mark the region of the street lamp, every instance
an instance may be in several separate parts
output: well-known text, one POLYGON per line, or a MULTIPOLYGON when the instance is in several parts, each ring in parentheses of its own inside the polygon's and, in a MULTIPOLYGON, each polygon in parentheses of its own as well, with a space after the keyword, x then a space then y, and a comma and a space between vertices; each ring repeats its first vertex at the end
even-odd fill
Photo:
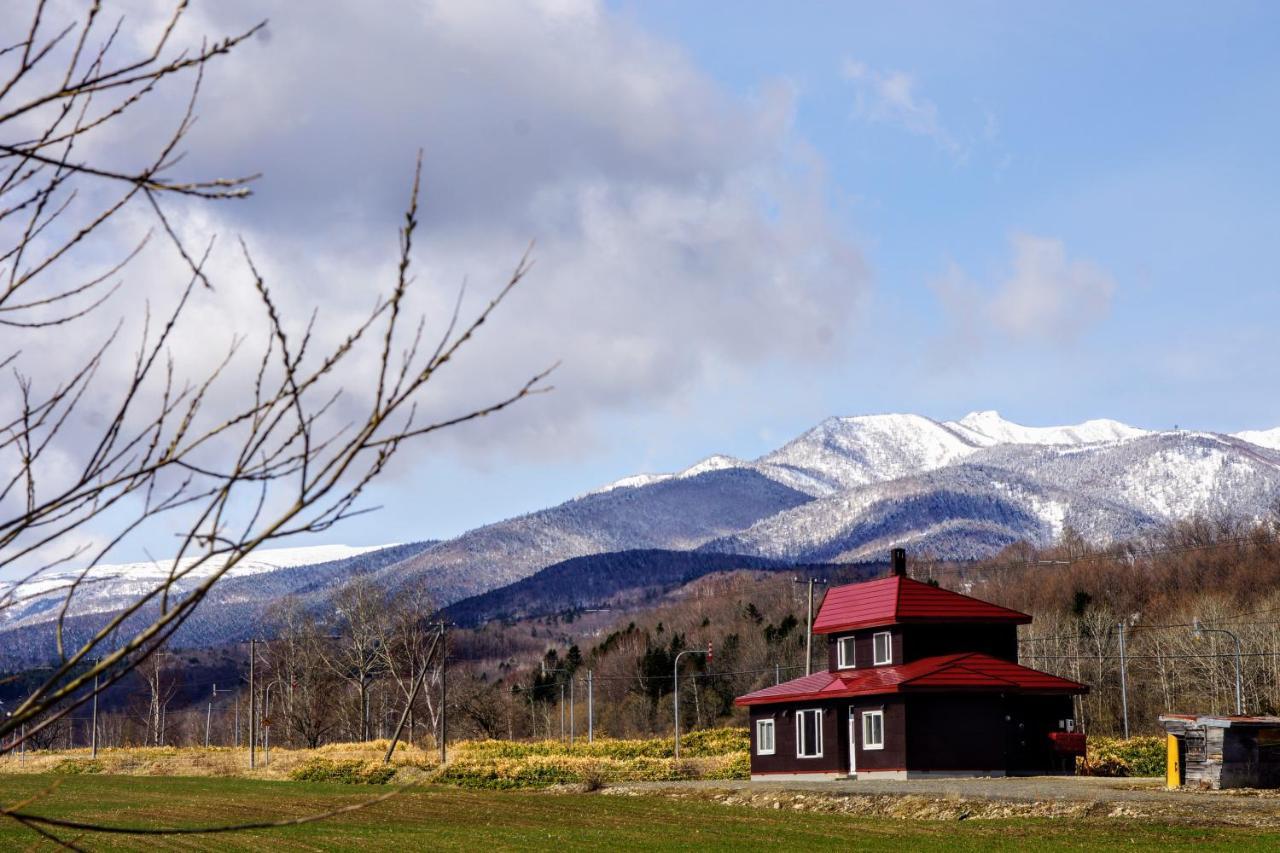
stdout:
POLYGON ((264 713, 262 722, 264 731, 264 754, 265 764, 269 765, 270 761, 269 751, 270 747, 270 740, 271 718, 270 704, 271 688, 281 683, 280 679, 278 678, 268 684, 265 691, 264 702, 264 713))
POLYGON ((676 656, 673 663, 673 674, 674 678, 673 691, 674 745, 674 757, 679 759, 680 741, 679 698, 678 676, 679 660, 684 654, 705 654, 709 663, 713 656, 711 643, 709 643, 706 649, 689 649, 679 652, 676 656))
POLYGON ((1241 663, 1242 653, 1240 640, 1236 634, 1224 628, 1207 628, 1198 618, 1193 620, 1193 635, 1198 639, 1207 633, 1219 633, 1228 635, 1235 643, 1235 715, 1243 715, 1243 696, 1241 663))

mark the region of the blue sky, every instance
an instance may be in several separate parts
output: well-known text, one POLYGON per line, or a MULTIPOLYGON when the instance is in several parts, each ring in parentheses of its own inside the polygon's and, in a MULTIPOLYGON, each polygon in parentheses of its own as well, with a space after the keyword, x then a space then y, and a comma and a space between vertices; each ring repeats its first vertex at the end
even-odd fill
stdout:
POLYGON ((736 4, 624 4, 626 12, 684 46, 708 72, 745 98, 770 79, 788 79, 797 91, 796 128, 820 152, 830 168, 832 197, 858 233, 875 277, 872 346, 805 389, 806 415, 903 409, 950 417, 974 407, 998 408, 1010 417, 1040 424, 1105 415, 1156 428, 1181 424, 1223 430, 1274 425, 1279 418, 1276 352, 1271 328, 1280 301, 1271 249, 1280 219, 1275 142, 1280 125, 1280 67, 1274 47, 1276 7, 1257 4, 816 4, 754 5, 749 16, 736 4), (954 262, 984 287, 998 281, 1009 263, 1008 235, 1017 231, 1059 239, 1072 257, 1088 259, 1110 273, 1116 284, 1112 303, 1074 341, 1054 347, 1037 340, 991 344, 945 368, 920 358, 947 324, 929 284, 954 262), (910 75, 914 98, 937 112, 932 134, 901 121, 860 116, 841 65, 851 59, 879 72, 910 75), (895 331, 905 358, 889 353, 895 331))
POLYGON ((601 447, 577 460, 507 467, 476 480, 477 490, 448 530, 520 507, 536 507, 629 472, 678 469, 712 452, 756 456, 829 415, 908 410, 946 419, 989 407, 1023 423, 1047 425, 1107 416, 1149 428, 1192 427, 1225 431, 1280 425, 1280 350, 1274 330, 1280 311, 1280 280, 1273 254, 1280 227, 1276 142, 1280 132, 1280 56, 1274 49, 1280 10, 1268 4, 759 3, 673 2, 614 3, 614 11, 673 44, 734 97, 749 101, 781 83, 793 91, 795 129, 825 164, 828 202, 863 253, 872 278, 869 311, 854 324, 847 354, 827 366, 776 364, 696 390, 673 408, 604 416, 601 447), (1014 340, 988 329, 958 336, 934 286, 953 266, 963 271, 980 300, 1009 276, 1017 233, 1061 241, 1069 258, 1095 265, 1115 283, 1110 300, 1063 340, 1051 322, 1014 340), (914 112, 875 109, 874 81, 908 77, 914 112), (865 66, 862 82, 844 73, 849 62, 865 66))
MULTIPOLYGON (((266 4, 241 0, 196 4, 179 35, 191 44, 271 16, 268 31, 207 74, 187 168, 222 174, 264 173, 252 200, 182 213, 185 228, 243 235, 298 317, 319 309, 320 334, 339 334, 389 268, 407 177, 419 146, 427 157, 421 277, 441 285, 421 307, 437 318, 465 275, 477 306, 532 238, 537 266, 522 291, 434 392, 430 404, 446 412, 508 390, 533 368, 561 360, 554 393, 410 451, 368 498, 385 508, 329 532, 329 541, 366 544, 440 537, 555 503, 634 472, 679 470, 715 452, 755 458, 830 416, 907 411, 947 420, 984 408, 1033 426, 1109 417, 1147 428, 1190 427, 1223 431, 1280 426, 1280 279, 1274 257, 1280 222, 1276 141, 1280 134, 1280 5, 1257 3, 766 3, 562 0, 451 3, 387 0, 375 13, 353 0, 266 4)), ((212 305, 179 353, 200 364, 233 313, 212 305)), ((118 561, 167 551, 163 530, 118 549, 118 561)), ((118 0, 136 18, 155 13, 144 0, 118 0)))

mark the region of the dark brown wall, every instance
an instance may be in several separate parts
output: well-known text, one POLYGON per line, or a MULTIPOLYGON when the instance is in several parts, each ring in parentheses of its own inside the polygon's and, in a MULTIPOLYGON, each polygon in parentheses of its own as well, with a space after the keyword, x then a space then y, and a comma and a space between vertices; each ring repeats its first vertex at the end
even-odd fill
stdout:
POLYGON ((924 658, 961 652, 977 652, 1017 663, 1018 657, 1017 630, 1015 625, 1005 624, 959 624, 949 625, 912 625, 902 626, 904 663, 924 658))
POLYGON ((907 663, 927 657, 965 652, 979 652, 1017 663, 1017 631, 1015 625, 1001 624, 959 624, 948 625, 902 625, 885 628, 866 629, 827 636, 828 671, 837 671, 837 639, 852 635, 855 639, 858 669, 873 666, 873 634, 887 630, 892 634, 893 664, 907 663))
POLYGON ((1061 762, 1052 751, 1048 733, 1059 730, 1058 722, 1073 715, 1070 696, 979 694, 940 694, 910 696, 907 713, 908 733, 908 768, 914 770, 963 770, 982 771, 1003 770, 1010 773, 1048 772, 1060 769, 1061 762))
POLYGON ((830 702, 801 702, 803 703, 753 706, 750 713, 751 767, 753 773, 792 773, 815 772, 847 772, 847 754, 841 751, 840 721, 837 706, 830 702), (823 711, 823 756, 819 758, 799 758, 796 754, 796 732, 795 711, 821 707, 823 711), (762 718, 773 718, 775 722, 775 751, 774 755, 758 756, 756 750, 756 721, 762 718))
POLYGON ((849 772, 849 718, 854 714, 858 772, 894 770, 931 771, 1003 771, 1011 773, 1041 773, 1062 769, 1063 765, 1050 748, 1049 733, 1058 730, 1058 721, 1072 716, 1072 705, 1070 696, 1009 695, 990 693, 915 694, 756 706, 751 707, 751 765, 753 773, 849 772), (795 711, 810 708, 823 708, 824 754, 820 759, 803 759, 796 756, 795 711), (863 747, 861 711, 884 710, 885 749, 868 751, 863 747), (764 716, 775 719, 775 753, 769 757, 756 755, 755 722, 764 716))
MULTIPOLYGON (((857 743, 857 768, 858 772, 907 769, 907 716, 904 699, 897 696, 887 696, 853 700, 850 704, 855 717, 855 736, 857 743), (861 711, 884 710, 885 747, 880 750, 867 750, 863 748, 861 711)), ((846 704, 844 718, 844 739, 848 741, 848 723, 850 707, 846 704)), ((847 749, 844 756, 846 769, 848 766, 847 749)))
POLYGON ((885 748, 881 750, 862 750, 861 717, 856 717, 855 733, 858 741, 858 769, 863 770, 900 770, 906 767, 906 735, 903 702, 900 697, 877 697, 870 699, 851 699, 758 706, 751 707, 751 767, 753 773, 849 772, 849 717, 851 707, 855 715, 864 710, 884 710, 885 748), (795 711, 817 707, 824 709, 824 756, 820 759, 803 759, 796 756, 795 711), (755 722, 762 717, 772 717, 775 721, 775 754, 770 756, 757 756, 755 722))
POLYGON ((967 695, 939 694, 912 696, 908 706, 907 767, 912 770, 954 770, 981 771, 1006 770, 1004 700, 1000 695, 971 694, 967 695))

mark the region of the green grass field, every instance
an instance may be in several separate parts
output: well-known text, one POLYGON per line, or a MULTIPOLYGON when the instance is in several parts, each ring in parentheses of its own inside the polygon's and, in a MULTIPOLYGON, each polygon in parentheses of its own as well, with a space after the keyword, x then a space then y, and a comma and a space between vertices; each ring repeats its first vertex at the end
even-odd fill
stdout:
MULTIPOLYGON (((1107 819, 1090 820, 1036 819, 958 822, 885 820, 741 807, 660 797, 501 791, 432 787, 407 792, 383 803, 314 824, 225 835, 172 837, 84 834, 74 843, 87 849, 178 848, 191 849, 349 850, 414 849, 452 850, 603 849, 742 849, 979 850, 1078 849, 1124 846, 1128 849, 1164 850, 1180 846, 1233 851, 1280 849, 1280 832, 1236 827, 1205 827, 1107 819)), ((39 793, 57 780, 59 787, 26 808, 30 811, 57 818, 133 827, 191 826, 295 817, 327 810, 385 792, 383 787, 210 778, 58 777, 29 774, 0 776, 0 799, 8 806, 39 793)), ((0 849, 25 849, 40 839, 8 818, 0 818, 0 849)), ((58 837, 71 841, 81 833, 56 829, 58 837)))

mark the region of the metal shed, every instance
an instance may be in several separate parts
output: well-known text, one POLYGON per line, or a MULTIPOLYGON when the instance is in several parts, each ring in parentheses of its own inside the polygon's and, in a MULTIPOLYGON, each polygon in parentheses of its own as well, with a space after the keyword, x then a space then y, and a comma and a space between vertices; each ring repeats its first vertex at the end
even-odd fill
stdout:
POLYGON ((1167 782, 1170 787, 1185 785, 1216 789, 1225 788, 1280 788, 1280 716, 1165 714, 1158 717, 1169 736, 1167 782))

